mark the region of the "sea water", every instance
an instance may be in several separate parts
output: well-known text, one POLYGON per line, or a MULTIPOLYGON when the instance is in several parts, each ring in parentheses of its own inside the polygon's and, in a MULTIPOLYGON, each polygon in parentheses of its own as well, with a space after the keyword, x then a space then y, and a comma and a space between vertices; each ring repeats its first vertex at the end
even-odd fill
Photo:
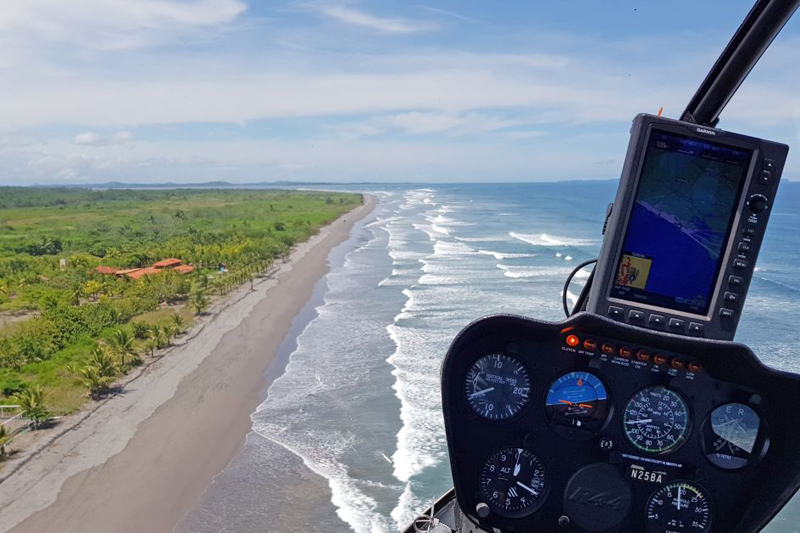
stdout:
MULTIPOLYGON (((530 184, 369 186, 344 187, 377 195, 381 201, 373 213, 355 226, 350 239, 331 253, 331 271, 317 286, 314 297, 296 322, 297 336, 289 335, 276 364, 283 373, 273 381, 262 404, 252 416, 253 430, 242 453, 219 476, 177 530, 198 532, 307 531, 397 532, 452 485, 440 406, 439 365, 453 335, 476 318, 495 313, 514 313, 556 322, 564 317, 561 302, 563 281, 576 264, 598 256, 606 205, 615 197, 616 181, 530 184)), ((800 183, 783 183, 736 338, 750 345, 766 364, 776 368, 800 372, 800 310, 800 183)), ((774 533, 797 532, 800 504, 790 504, 766 531, 774 533)), ((587 275, 582 271, 567 294, 573 302, 587 275)))

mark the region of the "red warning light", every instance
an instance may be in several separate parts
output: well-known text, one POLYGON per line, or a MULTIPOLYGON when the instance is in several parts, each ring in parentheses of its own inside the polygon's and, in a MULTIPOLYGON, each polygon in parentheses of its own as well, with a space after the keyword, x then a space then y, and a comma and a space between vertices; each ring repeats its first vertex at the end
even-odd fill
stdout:
POLYGON ((571 347, 577 347, 580 342, 579 338, 575 335, 571 334, 566 337, 566 344, 571 347))

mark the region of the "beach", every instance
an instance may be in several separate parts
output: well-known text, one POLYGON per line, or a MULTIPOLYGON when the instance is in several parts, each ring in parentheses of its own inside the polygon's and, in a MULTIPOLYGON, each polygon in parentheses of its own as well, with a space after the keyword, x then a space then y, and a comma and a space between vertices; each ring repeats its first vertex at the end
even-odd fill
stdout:
POLYGON ((330 224, 306 242, 297 246, 289 257, 270 277, 257 283, 253 291, 243 288, 197 327, 191 338, 142 372, 117 395, 87 413, 13 473, 0 472, 7 477, 0 484, 0 531, 29 532, 170 532, 241 448, 252 424, 250 416, 262 400, 266 384, 264 375, 293 321, 311 295, 316 282, 328 271, 328 254, 338 244, 346 240, 354 223, 368 214, 378 202, 375 197, 365 195, 365 204, 330 224))

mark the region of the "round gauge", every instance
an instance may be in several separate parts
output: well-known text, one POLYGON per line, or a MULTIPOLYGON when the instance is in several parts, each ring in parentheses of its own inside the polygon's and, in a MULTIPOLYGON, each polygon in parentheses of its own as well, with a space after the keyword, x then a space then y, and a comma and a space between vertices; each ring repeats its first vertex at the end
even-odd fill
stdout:
POLYGON ((673 482, 659 489, 651 496, 646 508, 648 533, 705 533, 710 530, 712 515, 708 499, 702 490, 691 484, 684 482, 673 482))
POLYGON ((718 407, 713 411, 703 426, 702 437, 703 448, 707 458, 718 467, 729 470, 739 469, 747 465, 754 455, 756 443, 761 425, 761 420, 759 416, 753 409, 746 405, 738 403, 730 403, 718 407))
POLYGON ((587 429, 596 429, 603 425, 608 415, 608 393, 602 381, 592 373, 586 372, 571 372, 561 376, 551 385, 546 398, 546 409, 548 417, 552 422, 566 426, 587 429))
POLYGON ((508 447, 500 450, 491 455, 482 468, 480 476, 480 486, 483 495, 492 510, 497 513, 504 516, 522 516, 532 513, 542 500, 547 487, 546 473, 542 461, 532 452, 524 448, 508 447))
POLYGON ((637 448, 646 452, 662 454, 674 451, 682 445, 689 433, 690 421, 688 408, 682 397, 677 393, 662 386, 651 386, 640 390, 629 400, 625 408, 623 420, 625 434, 629 441, 637 448))
POLYGON ((529 400, 530 390, 530 379, 527 371, 519 360, 511 356, 503 354, 491 354, 481 358, 472 365, 467 375, 465 385, 466 398, 474 411, 482 417, 491 420, 506 420, 519 413, 529 400))

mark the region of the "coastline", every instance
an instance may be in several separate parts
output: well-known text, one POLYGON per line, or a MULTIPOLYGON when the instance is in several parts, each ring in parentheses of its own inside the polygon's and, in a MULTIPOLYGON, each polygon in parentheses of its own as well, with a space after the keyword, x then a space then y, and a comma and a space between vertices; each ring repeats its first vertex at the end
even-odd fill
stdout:
POLYGON ((265 374, 295 317, 307 303, 318 280, 328 272, 328 253, 347 238, 354 223, 371 212, 378 199, 364 194, 365 204, 339 218, 294 250, 288 261, 279 267, 275 273, 201 326, 195 336, 155 363, 128 384, 124 392, 96 408, 40 452, 36 458, 0 482, 0 531, 29 532, 170 531, 200 497, 213 479, 242 448, 251 427, 250 415, 261 402, 266 383, 265 374))

